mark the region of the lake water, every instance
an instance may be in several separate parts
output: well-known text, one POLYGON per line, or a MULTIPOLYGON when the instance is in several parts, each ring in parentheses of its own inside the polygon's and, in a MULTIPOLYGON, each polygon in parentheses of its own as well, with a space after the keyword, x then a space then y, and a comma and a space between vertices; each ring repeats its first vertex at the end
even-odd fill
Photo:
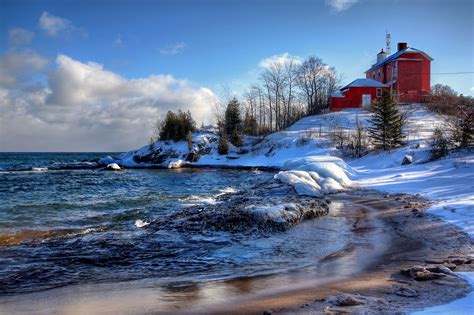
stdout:
POLYGON ((245 234, 210 231, 187 234, 176 231, 149 229, 147 224, 191 204, 203 204, 215 202, 214 198, 219 194, 250 189, 254 185, 272 178, 273 173, 254 171, 204 169, 159 170, 130 169, 120 173, 89 168, 86 162, 108 154, 96 153, 0 153, 0 296, 8 296, 72 285, 88 285, 96 283, 123 283, 134 280, 152 281, 154 286, 207 282, 272 274, 315 266, 320 258, 347 245, 351 236, 350 226, 339 217, 326 216, 297 226, 287 231, 255 236, 245 234))

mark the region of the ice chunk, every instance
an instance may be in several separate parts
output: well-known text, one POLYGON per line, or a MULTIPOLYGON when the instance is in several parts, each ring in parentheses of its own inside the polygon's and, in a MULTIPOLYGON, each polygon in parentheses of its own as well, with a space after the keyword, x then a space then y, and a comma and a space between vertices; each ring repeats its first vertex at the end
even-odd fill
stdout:
POLYGON ((321 186, 324 191, 328 193, 335 193, 344 190, 344 187, 338 182, 334 179, 330 177, 323 179, 321 186))
POLYGON ((294 187, 295 191, 300 195, 317 196, 321 196, 321 187, 313 178, 313 175, 315 179, 319 176, 316 174, 311 174, 307 172, 303 171, 299 171, 282 171, 275 175, 275 179, 279 180, 284 183, 288 184, 294 187))
POLYGON ((183 162, 182 160, 175 160, 177 161, 173 161, 168 164, 168 168, 171 169, 177 169, 181 167, 183 162))
POLYGON ((121 170, 122 168, 116 163, 110 163, 112 164, 108 164, 106 168, 106 169, 111 170, 121 170))

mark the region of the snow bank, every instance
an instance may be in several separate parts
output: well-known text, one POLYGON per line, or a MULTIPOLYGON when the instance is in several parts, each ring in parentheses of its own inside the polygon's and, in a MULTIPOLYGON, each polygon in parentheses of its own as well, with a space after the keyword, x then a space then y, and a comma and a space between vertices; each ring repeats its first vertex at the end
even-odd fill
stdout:
POLYGON ((296 192, 300 195, 319 197, 325 194, 338 192, 348 187, 352 184, 346 173, 345 169, 349 169, 346 163, 338 157, 306 157, 287 161, 282 168, 290 170, 279 172, 274 178, 282 182, 293 186, 296 192))
POLYGON ((276 174, 274 178, 282 182, 293 186, 296 192, 300 195, 302 195, 318 197, 322 196, 322 188, 315 179, 313 179, 309 173, 304 171, 283 171, 276 174))
MULTIPOLYGON (((412 313, 417 315, 432 314, 469 314, 472 310, 474 303, 474 291, 470 291, 467 295, 460 299, 454 301, 450 303, 433 307, 428 308, 422 311, 412 313)), ((474 272, 460 272, 456 273, 467 281, 468 281, 472 288, 474 285, 474 272)))
POLYGON ((351 164, 355 172, 353 179, 356 184, 363 187, 393 193, 401 193, 418 194, 432 201, 429 211, 440 216, 446 221, 458 226, 474 238, 474 152, 457 152, 437 161, 426 163, 403 165, 392 162, 401 156, 401 154, 409 148, 402 148, 396 152, 374 155, 354 161, 351 164))

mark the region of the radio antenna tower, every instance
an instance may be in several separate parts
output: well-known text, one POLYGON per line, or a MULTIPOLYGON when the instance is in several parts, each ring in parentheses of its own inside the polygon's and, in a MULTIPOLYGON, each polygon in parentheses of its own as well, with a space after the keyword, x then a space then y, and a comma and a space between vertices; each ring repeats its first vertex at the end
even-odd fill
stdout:
POLYGON ((387 29, 386 32, 386 52, 387 56, 391 55, 391 35, 388 31, 387 29))

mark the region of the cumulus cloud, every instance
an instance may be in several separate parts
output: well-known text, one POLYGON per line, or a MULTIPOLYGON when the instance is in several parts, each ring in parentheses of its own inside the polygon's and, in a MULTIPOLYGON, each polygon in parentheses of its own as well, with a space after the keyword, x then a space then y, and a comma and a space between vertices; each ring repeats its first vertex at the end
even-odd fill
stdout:
POLYGON ((211 117, 216 97, 209 89, 195 86, 186 80, 179 80, 170 75, 153 75, 144 78, 128 79, 106 69, 100 64, 92 62, 81 62, 65 55, 58 55, 55 62, 57 67, 48 74, 47 84, 43 86, 37 84, 24 87, 20 92, 0 85, 0 117, 1 133, 7 135, 0 137, 0 151, 48 150, 82 151, 120 151, 132 149, 145 144, 152 134, 153 126, 157 119, 163 117, 168 110, 190 110, 197 122, 208 122, 211 117))
POLYGON ((82 29, 77 27, 68 19, 53 15, 45 11, 41 15, 39 19, 38 25, 41 30, 45 32, 48 36, 53 37, 65 36, 69 36, 73 34, 77 34, 83 36, 87 36, 86 32, 82 29))
POLYGON ((275 66, 284 66, 289 64, 292 62, 297 65, 302 63, 302 58, 298 56, 293 56, 286 52, 281 54, 271 56, 260 61, 259 66, 266 69, 269 69, 275 66))
POLYGON ((182 42, 180 43, 178 43, 166 46, 166 47, 159 49, 160 53, 164 55, 175 55, 181 52, 186 48, 186 44, 182 42))
POLYGON ((326 2, 334 11, 339 12, 346 10, 353 6, 355 4, 359 2, 359 0, 326 0, 326 2))
POLYGON ((25 45, 31 42, 34 37, 34 32, 21 28, 13 28, 8 31, 8 36, 10 43, 14 46, 18 46, 25 45))

